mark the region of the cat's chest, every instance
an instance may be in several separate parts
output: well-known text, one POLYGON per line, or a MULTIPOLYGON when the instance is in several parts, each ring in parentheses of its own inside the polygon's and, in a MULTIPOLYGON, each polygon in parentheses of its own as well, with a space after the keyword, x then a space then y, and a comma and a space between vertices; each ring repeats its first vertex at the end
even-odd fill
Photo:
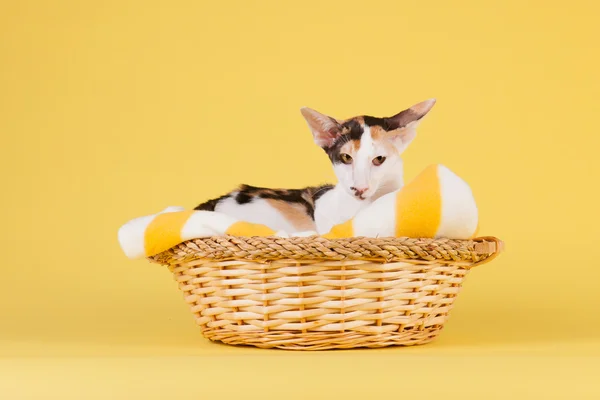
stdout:
POLYGON ((319 234, 323 234, 329 232, 333 226, 347 221, 351 219, 363 208, 367 206, 371 202, 363 200, 362 201, 341 193, 333 192, 324 196, 315 204, 315 225, 319 234))

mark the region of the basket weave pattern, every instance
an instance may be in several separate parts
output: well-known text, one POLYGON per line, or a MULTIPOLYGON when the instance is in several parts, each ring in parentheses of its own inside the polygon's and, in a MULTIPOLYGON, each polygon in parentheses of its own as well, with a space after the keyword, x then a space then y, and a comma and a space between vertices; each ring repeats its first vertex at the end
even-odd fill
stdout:
POLYGON ((187 241, 150 259, 155 262, 168 265, 185 297, 204 336, 211 340, 232 344, 272 348, 318 350, 338 348, 379 347, 394 345, 415 345, 429 342, 437 336, 445 323, 466 275, 473 266, 490 260, 499 252, 501 243, 494 238, 484 238, 473 241, 396 238, 355 238, 347 239, 254 237, 250 238, 224 236, 187 241))

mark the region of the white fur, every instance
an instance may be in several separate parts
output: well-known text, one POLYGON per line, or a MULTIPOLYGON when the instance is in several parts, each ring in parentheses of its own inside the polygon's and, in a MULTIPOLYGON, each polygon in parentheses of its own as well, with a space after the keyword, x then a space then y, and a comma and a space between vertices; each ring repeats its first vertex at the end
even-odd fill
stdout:
POLYGON ((316 231, 320 234, 324 234, 329 232, 333 226, 345 222, 354 217, 359 210, 370 204, 370 200, 359 200, 338 184, 331 190, 321 196, 315 203, 315 216, 316 231))
POLYGON ((355 236, 376 237, 390 237, 395 236, 396 218, 396 203, 397 191, 386 194, 375 201, 372 206, 362 210, 354 217, 353 226, 355 236))
POLYGON ((372 185, 377 184, 376 179, 371 179, 371 177, 376 178, 378 171, 385 163, 375 169, 370 167, 374 167, 372 163, 373 158, 376 157, 376 147, 378 147, 374 142, 369 127, 364 125, 364 131, 360 141, 360 147, 354 156, 354 160, 352 168, 353 182, 353 186, 359 189, 368 188, 367 192, 365 192, 363 196, 367 199, 372 193, 372 185))

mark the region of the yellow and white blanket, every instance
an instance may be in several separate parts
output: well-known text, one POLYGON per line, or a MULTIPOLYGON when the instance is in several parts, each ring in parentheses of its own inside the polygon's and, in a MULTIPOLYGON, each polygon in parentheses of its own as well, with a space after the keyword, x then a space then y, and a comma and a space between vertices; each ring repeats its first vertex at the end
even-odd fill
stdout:
MULTIPOLYGON (((478 233, 478 210, 470 188, 464 181, 443 165, 432 165, 426 169, 411 182, 399 190, 383 196, 361 211, 352 219, 344 223, 333 227, 330 232, 321 236, 332 239, 357 236, 372 237, 401 237, 467 239, 472 238, 478 233)), ((187 240, 198 238, 223 235, 246 236, 279 236, 283 237, 316 235, 316 232, 276 232, 264 225, 248 223, 218 212, 187 210, 181 207, 170 207, 158 213, 134 219, 121 227, 118 236, 121 247, 128 258, 149 257, 171 248, 187 240)))

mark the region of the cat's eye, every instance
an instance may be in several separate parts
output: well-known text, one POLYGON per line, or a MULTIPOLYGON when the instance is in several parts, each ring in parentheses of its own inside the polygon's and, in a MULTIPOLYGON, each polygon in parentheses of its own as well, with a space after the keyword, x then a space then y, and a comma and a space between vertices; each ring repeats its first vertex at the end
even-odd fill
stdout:
POLYGON ((340 157, 341 161, 345 164, 351 164, 353 159, 352 158, 351 156, 345 153, 340 153, 340 157))
POLYGON ((382 156, 378 156, 372 160, 372 162, 375 166, 379 166, 379 165, 383 164, 383 163, 386 159, 386 157, 382 156))

